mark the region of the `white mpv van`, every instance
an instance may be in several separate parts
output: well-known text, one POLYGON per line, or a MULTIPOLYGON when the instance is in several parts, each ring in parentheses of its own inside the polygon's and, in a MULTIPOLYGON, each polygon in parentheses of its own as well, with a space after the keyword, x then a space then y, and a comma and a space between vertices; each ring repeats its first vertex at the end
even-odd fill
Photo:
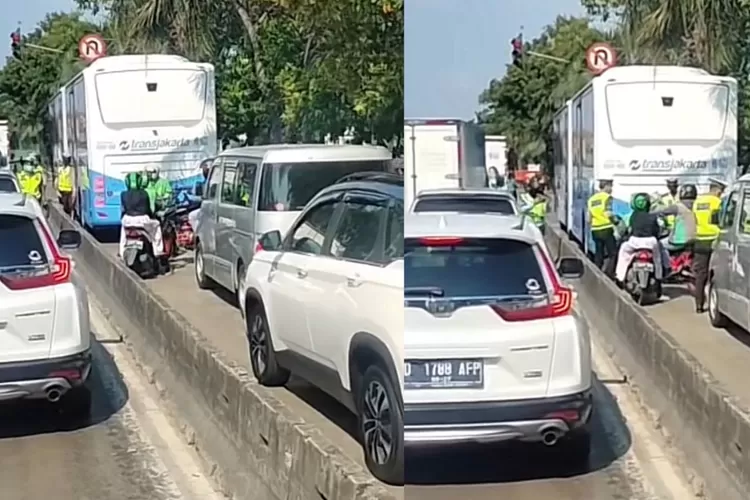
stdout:
POLYGON ((200 288, 209 288, 216 284, 236 294, 243 289, 245 270, 256 250, 260 236, 275 229, 284 235, 307 204, 319 191, 348 175, 360 172, 388 172, 393 158, 389 150, 381 146, 305 144, 295 145, 277 144, 232 149, 222 152, 214 161, 205 186, 196 235, 195 266, 196 280, 200 288))

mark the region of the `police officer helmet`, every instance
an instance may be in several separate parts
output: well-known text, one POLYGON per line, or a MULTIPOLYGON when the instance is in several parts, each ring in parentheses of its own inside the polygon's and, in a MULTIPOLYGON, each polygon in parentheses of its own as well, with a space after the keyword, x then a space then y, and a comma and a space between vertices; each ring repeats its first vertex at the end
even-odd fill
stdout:
POLYGON ((676 178, 670 178, 666 180, 667 187, 678 186, 679 182, 680 181, 676 178))

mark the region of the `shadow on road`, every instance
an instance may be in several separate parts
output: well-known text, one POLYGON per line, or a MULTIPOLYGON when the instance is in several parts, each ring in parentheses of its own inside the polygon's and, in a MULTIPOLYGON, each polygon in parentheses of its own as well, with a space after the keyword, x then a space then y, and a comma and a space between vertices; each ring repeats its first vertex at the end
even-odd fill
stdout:
POLYGON ((612 394, 597 380, 595 384, 595 406, 592 425, 592 450, 588 465, 574 465, 566 456, 565 449, 541 445, 516 442, 493 444, 458 446, 451 449, 444 446, 434 450, 407 448, 405 469, 407 486, 488 484, 503 483, 573 477, 605 469, 627 452, 631 445, 632 439, 624 419, 612 394))
POLYGON ((7 403, 0 406, 0 440, 4 439, 80 430, 102 423, 118 412, 126 403, 129 397, 127 388, 110 354, 102 345, 95 341, 92 334, 92 350, 94 357, 94 364, 87 384, 92 392, 92 410, 87 418, 76 418, 63 412, 60 407, 45 401, 24 401, 7 403))

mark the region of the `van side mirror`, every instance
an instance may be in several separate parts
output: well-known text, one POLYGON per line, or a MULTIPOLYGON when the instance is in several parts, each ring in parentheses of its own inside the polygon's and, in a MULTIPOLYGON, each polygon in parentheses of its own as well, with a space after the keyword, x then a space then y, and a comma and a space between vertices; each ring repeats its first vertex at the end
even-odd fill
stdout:
POLYGON ((561 277, 566 278, 580 278, 584 273, 584 265, 581 259, 575 258, 566 258, 568 257, 559 259, 557 269, 561 277))
POLYGON ((281 249, 282 243, 282 236, 279 230, 274 230, 269 232, 265 233, 259 238, 258 242, 260 246, 263 250, 270 251, 277 251, 281 249))

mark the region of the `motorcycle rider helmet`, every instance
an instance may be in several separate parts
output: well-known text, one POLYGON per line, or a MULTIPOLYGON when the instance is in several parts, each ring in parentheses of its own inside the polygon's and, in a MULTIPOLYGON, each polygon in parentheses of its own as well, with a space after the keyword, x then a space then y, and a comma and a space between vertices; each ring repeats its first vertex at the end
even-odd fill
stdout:
POLYGON ((687 184, 680 187, 679 198, 682 200, 695 200, 697 197, 697 187, 693 184, 687 184))
POLYGON ((142 189, 143 180, 142 175, 138 172, 132 172, 126 175, 125 181, 126 189, 129 190, 142 189))
POLYGON ((651 203, 650 196, 646 193, 638 193, 633 196, 631 203, 631 207, 633 211, 638 212, 646 212, 650 211, 651 203))

